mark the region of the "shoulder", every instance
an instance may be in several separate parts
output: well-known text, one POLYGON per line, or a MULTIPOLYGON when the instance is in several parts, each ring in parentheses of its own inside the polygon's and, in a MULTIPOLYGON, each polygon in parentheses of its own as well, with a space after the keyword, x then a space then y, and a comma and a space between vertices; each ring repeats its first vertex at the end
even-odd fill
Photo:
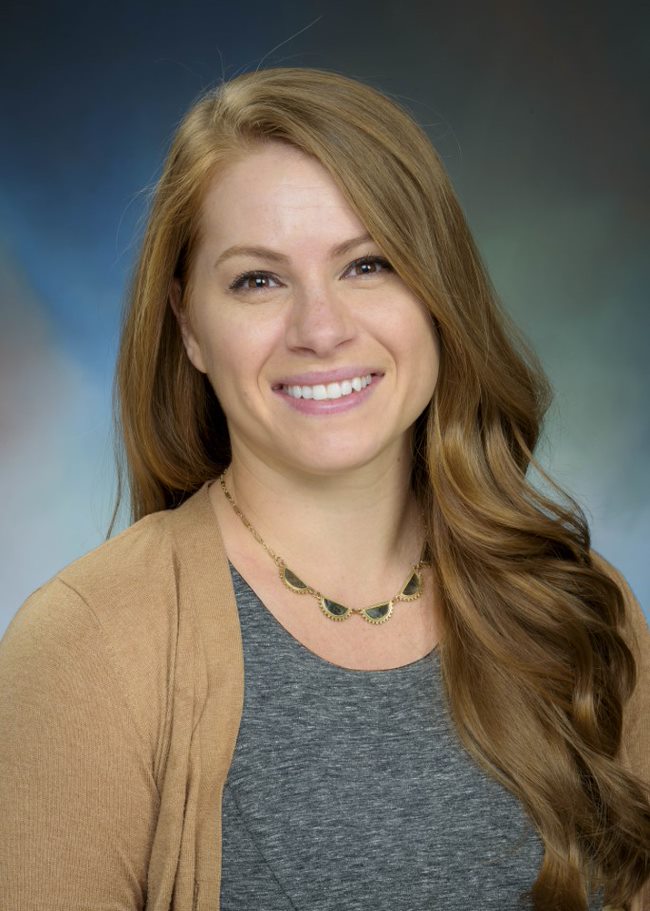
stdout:
POLYGON ((106 541, 63 568, 28 597, 10 625, 9 629, 26 622, 49 624, 89 625, 116 632, 121 628, 128 627, 131 634, 137 635, 138 630, 152 632, 151 623, 159 625, 165 613, 173 604, 174 598, 164 596, 173 594, 173 543, 169 528, 168 510, 146 516, 113 538, 106 541))
POLYGON ((43 685, 70 694, 90 688, 96 675, 111 689, 111 697, 126 705, 142 740, 153 750, 159 744, 174 673, 179 604, 175 556, 174 511, 167 510, 149 515, 65 567, 28 597, 7 628, 0 649, 2 673, 12 686, 31 694, 42 691, 43 685))
POLYGON ((19 612, 50 599, 55 591, 57 598, 67 600, 63 590, 68 590, 67 601, 83 602, 101 626, 118 628, 128 624, 133 632, 139 627, 151 635, 151 623, 159 625, 167 614, 172 622, 175 607, 179 597, 179 577, 197 549, 197 542, 207 538, 213 541, 215 519, 210 507, 206 483, 200 489, 186 499, 181 506, 151 513, 66 566, 47 582, 32 593, 19 612))
POLYGON ((89 605, 101 623, 118 623, 120 616, 126 610, 133 622, 150 620, 152 610, 159 613, 162 595, 171 594, 174 564, 174 541, 171 531, 173 511, 167 510, 148 515, 62 569, 51 581, 57 581, 71 589, 89 605))

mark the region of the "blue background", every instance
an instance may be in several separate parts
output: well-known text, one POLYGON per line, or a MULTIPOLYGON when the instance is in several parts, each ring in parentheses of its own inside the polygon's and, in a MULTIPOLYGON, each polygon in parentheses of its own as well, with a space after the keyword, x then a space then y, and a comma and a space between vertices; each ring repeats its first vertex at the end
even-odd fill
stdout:
POLYGON ((587 508, 595 547, 624 572, 646 610, 650 604, 648 455, 650 446, 648 334, 648 197, 644 193, 648 155, 649 13, 633 4, 500 2, 374 4, 362 1, 276 3, 75 3, 9 5, 0 47, 3 92, 2 195, 0 201, 0 567, 5 595, 0 608, 0 634, 26 595, 67 563, 103 541, 110 517, 114 490, 110 417, 110 391, 124 288, 136 251, 148 197, 175 126, 198 93, 222 77, 263 65, 316 66, 367 80, 406 105, 425 128, 444 159, 502 299, 538 350, 557 393, 540 454, 544 466, 587 508))

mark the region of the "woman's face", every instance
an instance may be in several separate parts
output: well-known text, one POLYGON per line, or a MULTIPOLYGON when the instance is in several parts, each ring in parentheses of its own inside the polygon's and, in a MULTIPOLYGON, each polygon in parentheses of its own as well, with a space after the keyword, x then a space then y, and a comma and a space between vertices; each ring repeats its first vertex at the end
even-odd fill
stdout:
MULTIPOLYGON (((385 465, 410 453, 410 429, 433 395, 438 372, 438 343, 429 314, 393 271, 321 163, 290 146, 272 141, 229 167, 211 184, 204 200, 201 237, 193 269, 193 288, 188 314, 179 315, 188 356, 196 368, 207 374, 226 415, 234 457, 251 457, 280 468, 323 477, 372 464, 385 465)), ((179 316, 177 288, 171 303, 179 316)))

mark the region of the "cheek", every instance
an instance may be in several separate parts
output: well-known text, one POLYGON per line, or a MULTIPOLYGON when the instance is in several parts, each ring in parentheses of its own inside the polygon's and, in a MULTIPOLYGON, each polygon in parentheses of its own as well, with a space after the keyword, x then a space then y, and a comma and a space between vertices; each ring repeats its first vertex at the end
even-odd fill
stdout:
POLYGON ((410 332, 401 355, 408 359, 414 368, 411 381, 417 389, 420 396, 428 402, 434 392, 438 378, 440 362, 440 347, 438 335, 431 320, 428 315, 418 312, 419 319, 413 323, 414 331, 410 332))
POLYGON ((440 342, 438 334, 432 324, 428 324, 427 328, 429 343, 429 348, 428 359, 431 364, 431 368, 434 385, 437 380, 440 366, 440 342))
POLYGON ((427 351, 429 355, 429 359, 433 360, 437 363, 439 359, 439 338, 433 320, 428 311, 418 305, 417 324, 414 334, 419 341, 423 349, 427 351))
POLYGON ((388 348, 393 350, 398 360, 407 359, 418 365, 420 375, 429 377, 433 374, 437 376, 439 361, 439 339, 432 320, 428 313, 416 301, 409 301, 404 309, 395 308, 390 314, 385 326, 383 335, 388 348))
POLYGON ((209 330, 210 344, 207 353, 208 375, 214 390, 225 409, 229 402, 246 401, 252 398, 259 386, 261 372, 268 357, 269 347, 268 339, 253 326, 241 320, 233 320, 212 325, 209 330))

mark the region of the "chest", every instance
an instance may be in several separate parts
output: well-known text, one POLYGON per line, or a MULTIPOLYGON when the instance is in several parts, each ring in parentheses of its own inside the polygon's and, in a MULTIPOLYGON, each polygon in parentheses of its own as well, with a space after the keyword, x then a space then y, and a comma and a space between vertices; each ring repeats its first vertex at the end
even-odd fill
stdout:
POLYGON ((421 599, 411 602, 396 602, 389 620, 377 625, 366 622, 358 615, 353 615, 342 621, 333 621, 322 612, 316 598, 309 594, 298 594, 285 588, 275 565, 269 562, 258 562, 240 554, 237 560, 237 569, 272 617, 298 642, 317 656, 343 668, 369 671, 397 668, 418 660, 429 653, 439 641, 441 633, 440 606, 433 578, 429 573, 424 574, 424 589, 421 599))
POLYGON ((542 844, 517 799, 478 769, 459 743, 447 712, 436 651, 406 666, 391 670, 362 672, 342 668, 321 659, 288 635, 250 591, 238 598, 244 645, 245 683, 244 708, 235 752, 224 790, 222 908, 249 907, 326 909, 335 894, 338 907, 421 910, 425 908, 516 908, 519 895, 533 884, 543 856, 542 844))

